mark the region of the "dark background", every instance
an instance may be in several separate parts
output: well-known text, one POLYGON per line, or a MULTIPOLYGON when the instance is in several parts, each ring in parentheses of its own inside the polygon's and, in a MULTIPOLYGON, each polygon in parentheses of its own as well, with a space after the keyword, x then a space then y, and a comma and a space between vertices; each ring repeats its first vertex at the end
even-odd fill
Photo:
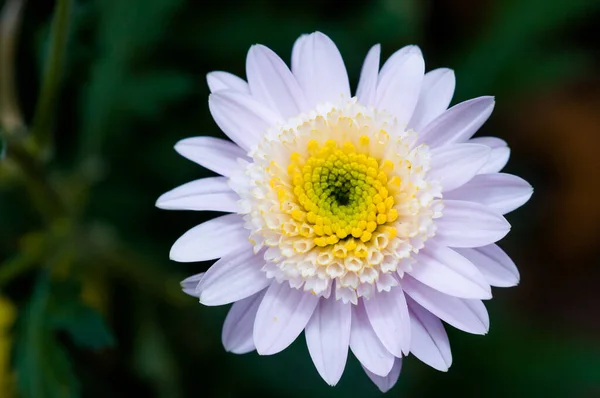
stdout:
MULTIPOLYGON (((486 337, 468 335, 448 327, 454 359, 450 372, 440 374, 412 357, 406 358, 400 380, 388 396, 417 397, 600 397, 600 45, 600 1, 543 0, 427 1, 422 0, 322 1, 76 0, 72 6, 61 89, 47 96, 47 118, 38 118, 44 67, 52 50, 50 30, 55 1, 30 0, 26 6, 16 53, 16 91, 23 117, 22 143, 4 142, 7 155, 0 164, 0 398, 86 397, 291 397, 376 396, 380 394, 351 355, 340 384, 330 389, 312 366, 302 335, 287 351, 272 357, 227 354, 220 344, 220 330, 227 308, 206 308, 179 291, 179 280, 206 269, 210 264, 178 264, 168 260, 169 247, 183 232, 216 214, 204 212, 169 212, 156 209, 153 203, 162 192, 211 173, 177 155, 172 146, 182 138, 199 135, 223 136, 208 113, 205 73, 221 69, 244 76, 245 54, 252 43, 266 44, 289 62, 293 41, 301 34, 319 30, 329 35, 340 48, 355 89, 363 58, 372 44, 381 43, 384 58, 405 44, 418 44, 423 50, 428 70, 446 65, 456 71, 457 88, 453 103, 481 95, 496 95, 496 111, 478 134, 503 137, 513 149, 506 171, 522 176, 536 188, 531 202, 507 217, 514 229, 500 244, 518 264, 522 277, 518 288, 494 290, 494 299, 488 305, 492 327, 486 337), (18 154, 19 145, 30 149, 35 167, 29 171, 18 154)), ((0 69, 14 62, 3 53, 0 69)))

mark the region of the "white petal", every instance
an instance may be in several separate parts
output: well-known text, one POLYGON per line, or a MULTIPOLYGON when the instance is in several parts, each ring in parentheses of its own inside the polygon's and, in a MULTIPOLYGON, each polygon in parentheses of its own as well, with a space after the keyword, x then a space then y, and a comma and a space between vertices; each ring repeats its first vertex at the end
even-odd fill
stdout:
POLYGON ((484 145, 476 144, 455 144, 437 148, 431 150, 431 168, 428 174, 428 179, 440 179, 444 192, 455 189, 464 184, 474 177, 482 166, 487 162, 490 154, 490 148, 484 145))
POLYGON ((266 290, 258 293, 234 303, 228 313, 223 325, 222 334, 222 342, 225 349, 229 352, 237 354, 242 354, 250 352, 254 350, 253 331, 253 327, 257 311, 266 290))
POLYGON ((370 49, 363 64, 357 89, 356 94, 358 102, 366 106, 374 106, 376 98, 378 76, 379 72, 380 54, 381 48, 379 44, 376 44, 370 49))
POLYGON ((337 384, 343 373, 346 363, 350 336, 351 316, 351 304, 331 299, 321 299, 305 329, 305 336, 309 352, 317 370, 321 376, 329 385, 333 386, 337 384))
POLYGON ((199 297, 196 289, 199 283, 203 277, 205 273, 204 272, 191 276, 185 279, 181 282, 182 291, 187 294, 194 297, 199 297))
POLYGON ((191 262, 211 260, 235 251, 247 246, 249 233, 243 226, 244 222, 241 215, 236 214, 231 214, 212 219, 201 224, 189 230, 176 241, 172 247, 170 253, 170 258, 175 261, 182 262, 191 262))
POLYGON ((394 52, 386 61, 383 65, 380 71, 379 75, 378 82, 382 84, 389 84, 395 72, 400 65, 406 60, 408 55, 417 53, 423 55, 419 47, 415 45, 407 45, 394 52))
POLYGON ((250 90, 247 82, 237 76, 227 72, 215 71, 207 74, 207 82, 209 89, 211 93, 223 90, 232 90, 247 94, 249 94, 250 90))
POLYGON ((424 61, 420 51, 408 51, 393 67, 386 75, 381 76, 377 88, 377 96, 376 107, 389 113, 395 116, 399 125, 406 125, 409 121, 412 115, 418 100, 424 73, 424 61))
POLYGON ((500 287, 507 287, 516 286, 519 282, 520 277, 518 269, 511 259, 501 248, 494 244, 473 249, 454 249, 459 253, 478 266, 480 270, 490 285, 500 287))
POLYGON ((260 355, 270 355, 278 353, 288 347, 298 336, 302 332, 312 315, 319 301, 319 296, 289 287, 288 283, 281 283, 273 282, 268 289, 258 311, 255 322, 253 335, 256 348, 260 355))
POLYGON ((402 365, 402 358, 395 358, 394 364, 389 374, 385 377, 379 376, 371 372, 367 369, 363 367, 366 373, 373 383, 384 393, 390 390, 397 382, 401 371, 402 365))
POLYGON ((308 111, 307 103, 304 95, 294 76, 284 62, 273 51, 266 47, 261 45, 255 45, 250 48, 247 58, 246 65, 246 71, 251 92, 254 98, 272 109, 277 110, 285 118, 295 116, 302 112, 308 111))
POLYGON ((421 88, 419 99, 417 105, 408 125, 408 127, 418 132, 448 108, 454 92, 455 86, 455 75, 453 70, 445 68, 439 68, 431 71, 425 74, 421 88))
POLYGON ((485 145, 493 149, 507 146, 507 144, 504 140, 497 137, 494 137, 484 136, 482 137, 477 137, 469 139, 467 142, 471 143, 475 143, 485 145))
POLYGON ((192 137, 180 141, 175 145, 175 149, 179 154, 196 163, 223 176, 230 177, 234 171, 240 168, 237 162, 237 158, 247 159, 245 151, 241 148, 233 143, 222 139, 211 137, 192 137))
POLYGON ((257 143, 270 127, 280 122, 281 118, 278 114, 258 102, 248 95, 231 90, 225 90, 214 93, 209 96, 209 108, 214 120, 224 133, 241 147, 248 151, 257 143))
POLYGON ((237 251, 226 255, 213 264, 208 270, 197 288, 200 295, 200 303, 209 306, 223 305, 243 299, 250 296, 267 287, 270 282, 262 268, 266 264, 262 254, 254 254, 251 243, 247 243, 247 246, 241 251, 237 251))
POLYGON ((237 202, 239 199, 238 195, 228 186, 226 177, 211 177, 193 181, 180 186, 160 196, 156 202, 156 206, 162 209, 185 210, 199 210, 212 211, 235 212, 239 211, 237 202))
POLYGON ((492 297, 490 285, 486 281, 484 277, 474 264, 459 254, 450 249, 445 246, 437 244, 432 241, 427 241, 424 248, 417 254, 413 256, 417 263, 413 265, 413 270, 409 273, 412 277, 434 289, 449 295, 462 298, 477 299, 488 299, 492 297))
POLYGON ((447 110, 424 127, 419 136, 419 142, 425 143, 431 147, 436 147, 452 143, 464 142, 473 136, 478 129, 482 126, 492 113, 494 106, 494 97, 486 96, 469 100, 458 104, 447 110))
POLYGON ((476 202, 484 205, 502 214, 508 213, 516 209, 526 203, 530 198, 533 192, 531 185, 521 178, 510 174, 495 173, 478 175, 464 185, 452 191, 444 193, 444 199, 459 200, 476 202))
POLYGON ((359 300, 358 304, 352 307, 352 322, 350 338, 350 348, 363 367, 373 373, 380 376, 386 376, 390 371, 394 362, 394 357, 382 344, 380 340, 375 333, 364 308, 363 300, 359 300))
POLYGON ((477 137, 469 140, 468 142, 482 144, 488 146, 492 149, 488 162, 481 168, 478 174, 496 173, 502 170, 502 169, 507 163, 510 157, 510 149, 504 140, 494 137, 477 137))
POLYGON ((466 299, 462 299, 446 295, 419 282, 406 274, 402 280, 403 289, 408 295, 427 310, 436 316, 454 327, 469 333, 482 335, 487 333, 489 326, 489 317, 484 305, 480 300, 466 299))
POLYGON ((316 32, 309 35, 304 35, 299 38, 294 45, 292 55, 292 71, 304 93, 311 108, 315 107, 318 103, 338 101, 342 98, 350 98, 350 87, 347 72, 341 54, 332 40, 321 32, 316 32))
POLYGON ((467 247, 465 248, 484 246, 495 242, 503 238, 510 230, 510 225, 503 216, 483 205, 471 202, 451 200, 444 200, 444 208, 442 212, 442 217, 435 220, 437 228, 435 239, 437 242, 450 247, 467 247))
POLYGON ((411 353, 426 364, 440 371, 447 371, 452 363, 452 356, 448 337, 444 327, 440 319, 422 307, 408 296, 407 301, 411 318, 411 353))
POLYGON ((366 312, 376 334, 386 349, 396 357, 400 357, 404 354, 408 354, 410 347, 410 321, 407 307, 403 291, 400 287, 394 287, 388 292, 384 292, 378 293, 368 300, 364 300, 366 312))

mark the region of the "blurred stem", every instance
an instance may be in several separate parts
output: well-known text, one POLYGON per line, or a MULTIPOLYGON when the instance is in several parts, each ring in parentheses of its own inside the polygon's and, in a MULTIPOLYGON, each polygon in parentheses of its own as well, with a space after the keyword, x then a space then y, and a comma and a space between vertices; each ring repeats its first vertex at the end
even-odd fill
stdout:
POLYGON ((6 134, 12 134, 23 129, 24 125, 16 94, 15 85, 15 75, 14 71, 15 61, 15 49, 18 38, 23 8, 24 10, 25 0, 8 0, 5 4, 1 12, 0 19, 0 127, 2 127, 6 134))
POLYGON ((25 1, 26 0, 8 0, 2 11, 0 22, 0 137, 5 139, 7 161, 13 161, 22 174, 33 204, 48 223, 66 215, 66 205, 51 183, 51 179, 42 163, 40 149, 49 148, 53 106, 59 86, 67 37, 69 17, 73 0, 59 0, 57 6, 53 22, 51 44, 48 61, 45 68, 44 79, 34 121, 34 140, 18 132, 24 132, 26 128, 24 124, 16 97, 15 82, 15 46, 25 1))
POLYGON ((42 216, 50 223, 56 219, 67 215, 67 210, 64 202, 57 191, 51 183, 50 178, 40 161, 27 149, 22 140, 16 140, 9 136, 7 137, 7 160, 12 160, 22 173, 32 201, 42 216))
POLYGON ((52 153, 52 147, 51 134, 54 118, 54 109, 57 102, 61 79, 63 74, 64 62, 68 38, 69 25, 73 2, 73 0, 58 0, 52 22, 51 39, 48 56, 44 70, 42 85, 38 102, 36 108, 32 126, 32 133, 39 146, 44 152, 45 155, 52 153))
POLYGON ((9 260, 2 263, 0 267, 0 291, 14 279, 19 276, 38 265, 38 264, 43 258, 43 253, 21 253, 9 260))
POLYGON ((109 268, 112 274, 122 279, 127 283, 131 284, 150 295, 157 297, 173 305, 184 306, 190 303, 187 297, 181 293, 179 286, 183 276, 173 276, 172 274, 163 272, 159 266, 153 264, 153 260, 137 253, 120 244, 121 240, 108 228, 101 224, 97 224, 77 235, 80 239, 77 246, 87 259, 93 259, 92 263, 105 268, 109 268))
POLYGON ((112 272, 123 279, 128 283, 133 283, 138 288, 172 305, 179 306, 184 306, 190 303, 187 297, 181 293, 179 286, 182 279, 174 277, 170 274, 164 273, 159 267, 152 265, 143 259, 136 253, 123 248, 119 248, 113 251, 99 250, 95 255, 103 261, 102 265, 110 267, 112 272))

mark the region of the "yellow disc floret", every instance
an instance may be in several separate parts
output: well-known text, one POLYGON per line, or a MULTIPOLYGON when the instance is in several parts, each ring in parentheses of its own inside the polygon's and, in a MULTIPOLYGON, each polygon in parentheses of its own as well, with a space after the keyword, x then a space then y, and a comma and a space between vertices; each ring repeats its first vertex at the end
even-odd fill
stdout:
POLYGON ((352 100, 342 106, 321 105, 315 111, 293 119, 283 126, 273 126, 250 155, 253 161, 246 166, 244 173, 232 176, 229 184, 240 196, 252 242, 256 252, 263 250, 266 263, 264 269, 268 276, 319 295, 328 296, 335 289, 336 298, 356 303, 358 297, 370 297, 375 290, 388 290, 397 283, 397 278, 410 267, 411 258, 435 232, 433 219, 441 215, 440 189, 437 183, 426 179, 429 163, 428 147, 415 144, 416 133, 404 130, 391 115, 361 105, 352 100))
POLYGON ((388 234, 397 234, 393 226, 384 229, 380 227, 397 219, 398 213, 394 206, 394 197, 389 194, 387 184, 394 167, 390 161, 383 167, 378 160, 368 154, 369 136, 362 134, 359 138, 360 148, 355 147, 351 141, 338 143, 328 139, 322 147, 316 140, 311 140, 307 143, 306 152, 309 156, 306 160, 297 151, 291 154, 287 172, 293 187, 289 196, 284 188, 279 197, 281 211, 287 212, 286 202, 295 200, 300 206, 288 212, 297 226, 284 232, 292 236, 299 230, 301 235, 312 240, 316 246, 325 248, 331 245, 336 258, 344 258, 348 256, 365 257, 364 249, 355 243, 354 239, 369 244, 377 231, 388 234))

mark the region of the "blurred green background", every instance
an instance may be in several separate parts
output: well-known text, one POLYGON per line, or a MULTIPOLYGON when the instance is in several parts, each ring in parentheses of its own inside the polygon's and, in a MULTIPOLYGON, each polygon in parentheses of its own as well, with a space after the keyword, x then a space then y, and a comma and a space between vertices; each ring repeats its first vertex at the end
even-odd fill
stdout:
POLYGON ((319 30, 331 36, 343 54, 353 87, 357 82, 362 60, 371 45, 381 43, 384 57, 408 43, 422 47, 428 69, 447 66, 456 70, 457 88, 453 103, 481 95, 496 95, 496 110, 479 134, 502 137, 513 149, 507 171, 525 177, 536 189, 531 202, 508 216, 514 231, 500 243, 514 259, 523 274, 518 288, 494 290, 494 300, 488 303, 492 328, 486 337, 468 335, 448 327, 455 362, 448 373, 437 372, 412 357, 406 359, 399 383, 387 396, 420 397, 600 397, 600 155, 600 34, 600 0, 501 0, 465 1, 401 0, 324 1, 76 0, 29 0, 20 11, 21 0, 0 0, 4 10, 0 35, 0 127, 3 139, 0 166, 0 398, 124 397, 288 397, 380 396, 352 356, 337 388, 328 387, 313 368, 302 336, 284 353, 271 357, 227 354, 220 344, 220 328, 228 308, 205 308, 179 290, 179 280, 206 269, 210 264, 178 264, 168 260, 169 247, 184 231, 216 214, 204 212, 169 212, 156 209, 153 202, 163 191, 212 173, 177 155, 172 146, 182 138, 199 135, 223 136, 208 113, 205 73, 221 69, 244 76, 245 54, 250 45, 262 42, 289 62, 293 41, 301 34, 319 30))

